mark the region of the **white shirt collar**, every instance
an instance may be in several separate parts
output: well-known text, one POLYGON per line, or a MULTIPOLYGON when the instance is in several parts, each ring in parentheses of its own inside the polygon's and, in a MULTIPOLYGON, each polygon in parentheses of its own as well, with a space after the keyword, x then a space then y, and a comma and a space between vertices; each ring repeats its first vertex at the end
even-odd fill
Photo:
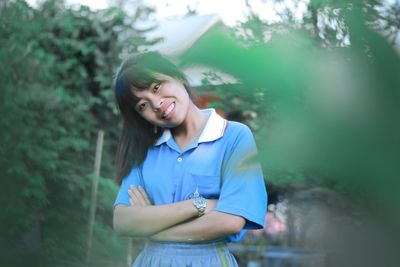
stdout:
MULTIPOLYGON (((204 128, 198 140, 198 143, 205 142, 209 142, 214 141, 220 138, 224 135, 227 124, 227 120, 226 120, 216 113, 215 109, 205 109, 200 111, 208 115, 208 119, 204 128)), ((156 141, 155 146, 160 145, 165 142, 166 142, 170 139, 172 135, 170 129, 164 129, 162 136, 156 141)))

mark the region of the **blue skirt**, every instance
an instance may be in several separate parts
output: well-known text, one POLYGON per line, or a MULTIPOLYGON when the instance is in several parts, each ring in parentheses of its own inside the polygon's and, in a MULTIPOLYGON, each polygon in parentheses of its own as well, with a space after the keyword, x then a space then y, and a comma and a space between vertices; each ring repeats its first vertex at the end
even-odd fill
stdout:
POLYGON ((136 259, 132 267, 206 267, 237 267, 238 265, 233 255, 229 251, 225 243, 196 244, 182 243, 161 243, 148 241, 143 250, 136 259))

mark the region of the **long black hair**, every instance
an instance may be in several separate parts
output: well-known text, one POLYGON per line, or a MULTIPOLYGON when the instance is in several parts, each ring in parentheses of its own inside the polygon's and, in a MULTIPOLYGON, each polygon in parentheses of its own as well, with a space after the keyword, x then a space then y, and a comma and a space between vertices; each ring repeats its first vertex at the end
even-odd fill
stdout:
POLYGON ((115 77, 114 88, 116 102, 123 119, 123 128, 116 156, 117 177, 117 181, 120 185, 123 178, 127 176, 133 167, 138 166, 143 163, 147 155, 148 149, 155 144, 156 140, 162 135, 162 130, 143 119, 135 109, 135 107, 139 100, 132 92, 132 90, 146 90, 152 83, 164 82, 157 77, 157 74, 163 74, 181 81, 188 92, 190 97, 192 96, 185 76, 178 68, 175 64, 157 52, 147 52, 142 54, 132 55, 124 60, 117 72, 115 77))

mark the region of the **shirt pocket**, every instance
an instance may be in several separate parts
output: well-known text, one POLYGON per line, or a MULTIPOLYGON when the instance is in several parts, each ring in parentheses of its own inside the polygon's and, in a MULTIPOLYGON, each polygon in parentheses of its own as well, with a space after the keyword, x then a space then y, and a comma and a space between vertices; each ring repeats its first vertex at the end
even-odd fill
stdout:
POLYGON ((197 187, 198 189, 199 194, 205 198, 210 199, 216 199, 219 197, 220 191, 220 175, 207 174, 203 174, 199 173, 189 172, 189 176, 190 176, 193 187, 193 194, 195 191, 197 187))

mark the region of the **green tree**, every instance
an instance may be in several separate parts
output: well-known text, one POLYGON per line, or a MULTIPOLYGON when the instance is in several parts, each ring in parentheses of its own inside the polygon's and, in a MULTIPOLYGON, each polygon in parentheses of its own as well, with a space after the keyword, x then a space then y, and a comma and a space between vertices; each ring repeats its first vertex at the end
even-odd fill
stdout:
MULTIPOLYGON (((4 211, 0 214, 1 226, 1 260, 5 262, 5 266, 25 265, 44 266, 54 262, 83 262, 86 252, 86 246, 89 200, 96 136, 99 129, 105 130, 106 136, 103 152, 102 177, 97 177, 100 181, 92 258, 99 264, 105 261, 123 259, 125 244, 112 233, 112 203, 118 188, 108 177, 114 177, 113 159, 120 128, 111 88, 113 75, 120 62, 120 53, 136 51, 140 47, 152 44, 154 40, 147 41, 132 25, 137 17, 130 17, 117 8, 93 11, 87 7, 67 8, 62 0, 47 0, 36 9, 29 6, 23 0, 15 0, 0 7, 0 55, 1 109, 0 164, 2 172, 1 186, 4 211)), ((137 13, 144 9, 138 8, 137 13)))

